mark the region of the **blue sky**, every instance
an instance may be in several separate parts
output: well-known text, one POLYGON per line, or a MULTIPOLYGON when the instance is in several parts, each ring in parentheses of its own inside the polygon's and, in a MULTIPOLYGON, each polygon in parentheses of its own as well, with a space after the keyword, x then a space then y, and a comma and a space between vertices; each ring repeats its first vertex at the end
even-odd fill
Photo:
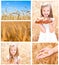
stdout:
POLYGON ((6 7, 7 9, 7 11, 10 12, 14 11, 16 8, 18 11, 23 10, 24 10, 26 6, 26 10, 31 10, 31 1, 1 1, 1 9, 4 10, 5 10, 6 7))

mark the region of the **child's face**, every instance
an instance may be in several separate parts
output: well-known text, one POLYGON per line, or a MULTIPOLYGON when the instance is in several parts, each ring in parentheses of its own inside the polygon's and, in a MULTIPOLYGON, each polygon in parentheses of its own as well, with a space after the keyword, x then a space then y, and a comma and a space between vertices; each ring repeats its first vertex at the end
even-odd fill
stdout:
POLYGON ((16 47, 11 47, 10 52, 13 56, 16 54, 16 47))
POLYGON ((42 13, 44 17, 48 17, 50 13, 50 7, 48 6, 42 8, 42 13))

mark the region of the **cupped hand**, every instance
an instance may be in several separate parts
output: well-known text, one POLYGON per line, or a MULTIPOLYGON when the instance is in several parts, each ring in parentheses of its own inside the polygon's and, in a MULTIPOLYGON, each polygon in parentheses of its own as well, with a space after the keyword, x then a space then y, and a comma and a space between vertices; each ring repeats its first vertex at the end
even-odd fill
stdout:
POLYGON ((40 53, 35 57, 38 59, 44 58, 49 56, 53 54, 53 52, 51 48, 45 47, 47 48, 43 48, 43 49, 39 51, 40 53))

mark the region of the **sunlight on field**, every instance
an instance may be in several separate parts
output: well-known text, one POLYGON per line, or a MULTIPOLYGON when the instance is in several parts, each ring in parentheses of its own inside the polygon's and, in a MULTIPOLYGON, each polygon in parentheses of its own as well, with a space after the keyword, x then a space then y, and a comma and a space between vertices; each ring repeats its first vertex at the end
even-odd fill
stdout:
POLYGON ((17 21, 15 22, 10 22, 6 21, 8 22, 2 22, 1 25, 1 40, 4 41, 30 41, 31 39, 31 35, 30 26, 30 22, 25 21, 27 22, 22 21, 18 22, 17 21))
POLYGON ((33 51, 32 49, 32 55, 33 61, 32 59, 33 62, 31 63, 36 64, 58 64, 58 53, 56 53, 48 57, 37 60, 39 59, 36 59, 36 56, 42 48, 48 47, 51 48, 55 47, 57 44, 58 43, 43 43, 41 44, 37 43, 33 43, 32 47, 33 51))

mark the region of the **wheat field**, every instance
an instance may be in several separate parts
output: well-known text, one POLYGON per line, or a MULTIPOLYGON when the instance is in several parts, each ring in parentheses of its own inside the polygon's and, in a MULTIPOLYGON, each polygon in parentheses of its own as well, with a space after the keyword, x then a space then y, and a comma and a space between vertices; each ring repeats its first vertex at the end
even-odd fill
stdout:
MULTIPOLYGON (((24 6, 22 10, 20 10, 16 8, 13 9, 13 6, 12 7, 5 7, 4 9, 2 8, 2 15, 1 15, 1 20, 30 20, 31 18, 30 16, 31 15, 31 11, 27 9, 27 6, 26 7, 24 6), (9 12, 9 10, 12 10, 12 11, 9 12), (11 8, 11 9, 10 9, 11 8), (12 10, 13 9, 13 10, 12 10), (14 11, 13 11, 14 10, 14 11)), ((5 4, 7 4, 5 3, 5 4)), ((17 1, 16 1, 17 2, 17 1)), ((10 3, 10 2, 9 3, 10 3)), ((13 4, 14 4, 14 3, 13 4)), ((19 4, 20 5, 20 4, 19 4)), ((3 5, 2 5, 3 6, 3 5)), ((15 5, 14 5, 15 6, 15 5)))
POLYGON ((3 14, 1 18, 3 20, 30 20, 31 19, 30 16, 26 15, 27 16, 23 15, 25 16, 20 16, 11 14, 7 15, 3 14))
POLYGON ((33 65, 38 64, 48 64, 46 65, 51 64, 58 64, 58 53, 56 53, 48 57, 37 60, 39 59, 36 59, 36 57, 39 51, 43 48, 47 47, 52 48, 56 46, 57 45, 59 44, 56 43, 33 43, 32 48, 32 63, 33 65))
POLYGON ((32 39, 33 41, 37 41, 40 34, 40 32, 39 25, 37 24, 35 24, 35 22, 37 19, 37 18, 41 16, 40 10, 41 6, 42 3, 45 2, 50 3, 52 6, 53 16, 55 19, 55 23, 54 21, 55 25, 55 33, 58 40, 59 40, 59 33, 58 32, 59 28, 58 19, 59 21, 58 14, 59 14, 58 11, 58 1, 54 0, 47 0, 49 1, 45 0, 35 0, 37 1, 33 0, 32 1, 32 39))
MULTIPOLYGON (((20 62, 22 62, 20 63, 25 65, 26 64, 30 64, 31 56, 31 48, 30 50, 31 46, 30 48, 30 43, 24 43, 26 44, 20 43, 16 43, 14 44, 18 46, 19 55, 21 58, 20 62)), ((6 64, 8 62, 6 60, 8 59, 6 59, 9 54, 9 45, 13 44, 11 43, 1 43, 1 52, 2 50, 1 55, 1 62, 2 64, 6 64)))
POLYGON ((31 39, 31 33, 30 29, 31 31, 30 24, 30 20, 29 22, 27 21, 23 22, 25 21, 18 21, 20 22, 16 21, 15 22, 11 21, 6 21, 4 22, 5 21, 1 22, 1 40, 4 41, 30 41, 31 39))

